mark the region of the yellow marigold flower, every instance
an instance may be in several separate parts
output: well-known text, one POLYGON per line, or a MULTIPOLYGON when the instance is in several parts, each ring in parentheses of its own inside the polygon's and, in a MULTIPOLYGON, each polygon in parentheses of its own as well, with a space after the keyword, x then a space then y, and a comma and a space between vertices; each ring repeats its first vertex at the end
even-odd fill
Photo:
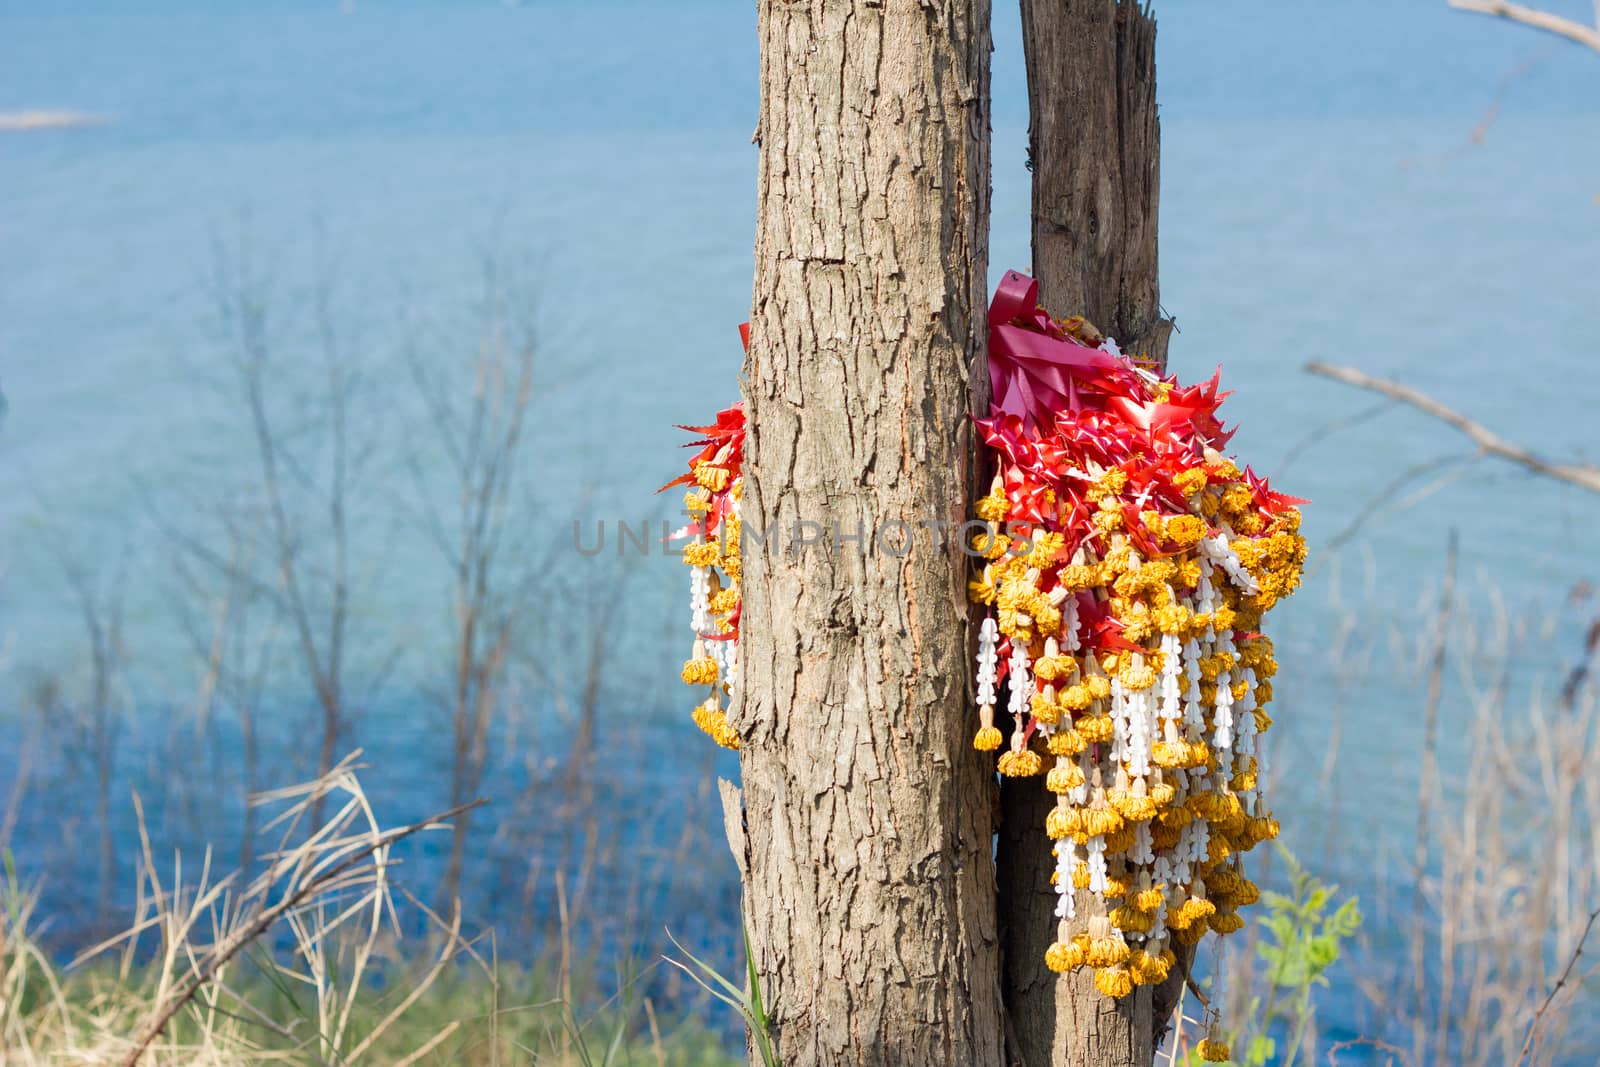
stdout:
POLYGON ((1045 959, 1047 967, 1054 972, 1061 973, 1080 968, 1084 965, 1084 950, 1075 942, 1064 943, 1055 942, 1046 950, 1045 959))
POLYGON ((1119 677, 1125 689, 1132 691, 1140 691, 1149 688, 1154 685, 1156 678, 1155 672, 1149 665, 1134 666, 1130 665, 1120 672, 1119 677))
POLYGON ((1173 480, 1175 486, 1187 497, 1193 497, 1202 491, 1207 485, 1207 475, 1203 468, 1196 467, 1180 472, 1173 480))
POLYGON ((1209 899, 1219 902, 1221 898, 1230 896, 1237 890, 1242 879, 1235 872, 1222 868, 1218 868, 1206 872, 1203 877, 1209 899))
MULTIPOLYGON (((1262 681, 1256 685, 1255 696, 1258 705, 1264 705, 1272 701, 1274 693, 1272 682, 1262 681)), ((1259 725, 1259 719, 1265 716, 1258 713, 1258 728, 1264 730, 1266 726, 1259 725)), ((1269 719, 1267 725, 1271 725, 1269 719)))
POLYGON ((1089 836, 1108 836, 1122 829, 1125 821, 1117 812, 1108 808, 1089 808, 1082 811, 1082 827, 1089 836))
POLYGON ((1134 825, 1124 823, 1120 828, 1105 835, 1105 849, 1108 855, 1126 852, 1132 849, 1136 839, 1134 825))
POLYGON ((1240 478, 1241 473, 1236 463, 1231 459, 1224 457, 1211 464, 1210 474, 1213 479, 1219 481, 1232 481, 1240 478))
POLYGON ((999 758, 998 765, 999 774, 1009 777, 1027 777, 1039 774, 1042 767, 1041 757, 1027 748, 1020 751, 1008 751, 999 758))
POLYGON ((1151 912, 1158 910, 1165 900, 1164 888, 1160 885, 1139 891, 1134 897, 1134 905, 1142 911, 1151 912))
POLYGON ((1207 1037, 1200 1042, 1197 1051, 1202 1061, 1212 1063, 1224 1063, 1231 1060, 1231 1049, 1227 1042, 1215 1037, 1207 1037))
POLYGON ((1131 952, 1130 948, 1120 936, 1091 937, 1085 951, 1085 961, 1088 965, 1100 968, 1111 967, 1123 964, 1130 958, 1131 952))
POLYGON ((1166 953, 1154 955, 1150 955, 1141 950, 1133 950, 1127 968, 1136 985, 1157 985, 1166 980, 1171 966, 1166 959, 1166 953))
POLYGON ((993 605, 996 600, 996 590, 989 578, 986 576, 968 581, 968 595, 971 602, 987 605, 993 605))
POLYGON ((1083 890, 1088 888, 1091 878, 1087 865, 1079 861, 1074 867, 1072 874, 1072 882, 1075 889, 1083 890))
POLYGON ((1193 619, 1193 610, 1177 604, 1171 604, 1158 609, 1154 616, 1155 627, 1163 634, 1172 634, 1187 635, 1193 619))
POLYGON ((1199 943, 1209 931, 1208 925, 1204 923, 1196 923, 1185 928, 1172 930, 1173 937, 1179 943, 1185 945, 1194 945, 1199 943))
POLYGON ((1239 886, 1232 895, 1232 903, 1237 907, 1247 907, 1258 902, 1261 894, 1258 886, 1247 879, 1239 878, 1239 886))
POLYGON ((1152 762, 1161 767, 1169 769, 1182 769, 1192 767, 1204 762, 1204 758, 1195 759, 1194 746, 1184 741, 1170 742, 1162 740, 1152 745, 1151 756, 1152 762))
POLYGON ((1225 513, 1236 516, 1253 510, 1254 496, 1248 485, 1237 482, 1225 488, 1221 500, 1221 507, 1225 513))
POLYGON ((1103 837, 1109 833, 1114 833, 1122 828, 1122 816, 1109 808, 1085 808, 1080 815, 1080 824, 1090 837, 1103 837))
POLYGON ((1243 919, 1234 912, 1218 911, 1208 919, 1208 924, 1212 930, 1221 935, 1230 934, 1242 929, 1245 924, 1243 919))
POLYGON ((1134 988, 1134 981, 1126 967, 1098 968, 1095 973, 1095 987, 1103 995, 1115 999, 1119 999, 1130 995, 1134 988))
POLYGON ((703 488, 696 488, 687 491, 684 498, 685 509, 691 514, 696 515, 704 513, 709 507, 709 495, 703 488))
POLYGON ((1148 796, 1160 807, 1165 807, 1173 802, 1176 796, 1176 787, 1171 783, 1162 781, 1152 783, 1148 789, 1148 796))
POLYGON ((736 732, 728 721, 725 713, 718 706, 716 700, 712 698, 694 709, 691 717, 697 726, 710 736, 717 744, 730 749, 738 749, 740 740, 736 732))
POLYGON ((1008 510, 1008 500, 1003 490, 996 490, 977 501, 974 510, 978 518, 988 523, 1002 523, 1008 510))
POLYGON ((1081 735, 1073 728, 1069 726, 1058 730, 1050 736, 1047 744, 1049 750, 1053 755, 1062 756, 1074 756, 1083 751, 1087 743, 1081 735))
POLYGON ((1169 928, 1178 931, 1184 930, 1197 922, 1203 922, 1216 912, 1215 905, 1208 900, 1191 896, 1185 900, 1178 908, 1169 910, 1166 921, 1169 928))
POLYGON ((1072 593, 1090 588, 1098 584, 1098 575, 1096 567, 1079 564, 1070 564, 1060 568, 1057 574, 1057 580, 1060 585, 1072 593))
POLYGON ((714 542, 699 542, 686 546, 683 550, 682 555, 684 563, 691 566, 714 566, 718 564, 720 557, 719 546, 714 542))
POLYGON ((742 476, 734 479, 730 492, 731 497, 735 500, 742 500, 742 491, 743 483, 742 476))
POLYGON ((712 612, 719 614, 729 612, 740 604, 740 591, 736 588, 730 588, 721 591, 711 597, 709 603, 709 607, 712 612))
POLYGON ((1108 801, 1127 820, 1136 822, 1151 820, 1158 812, 1158 805, 1148 796, 1139 796, 1128 790, 1114 789, 1108 792, 1108 801))
POLYGON ((1151 835, 1152 847, 1156 849, 1170 849, 1176 847, 1181 838, 1181 828, 1173 827, 1158 822, 1151 825, 1151 835))
POLYGON ((1114 495, 1122 493, 1127 484, 1127 474, 1119 469, 1112 468, 1100 476, 1094 484, 1102 493, 1114 495))
POLYGON ((1076 720, 1074 727, 1080 736, 1087 742, 1093 744, 1109 743, 1114 735, 1115 726, 1114 721, 1108 714, 1089 715, 1076 720))
POLYGON ((1222 822, 1242 811, 1238 798, 1231 794, 1220 794, 1210 791, 1203 791, 1191 795, 1186 801, 1186 807, 1194 814, 1211 822, 1222 822))
POLYGON ((1033 716, 1039 721, 1047 725, 1054 725, 1061 720, 1062 712, 1061 706, 1051 699, 1050 687, 1047 687, 1046 692, 1035 694, 1030 700, 1030 705, 1033 716))
POLYGON ((1052 840, 1061 840, 1073 835, 1081 830, 1082 822, 1079 809, 1057 805, 1048 812, 1046 822, 1046 833, 1052 840))
POLYGON ((1179 805, 1162 810, 1158 816, 1156 821, 1163 826, 1171 827, 1175 830, 1180 830, 1192 822, 1194 815, 1186 808, 1179 805))
POLYGON ((1064 794, 1083 784, 1084 778, 1082 771, 1074 762, 1059 759, 1046 776, 1046 787, 1051 793, 1064 794))
POLYGON ((1140 933, 1147 933, 1153 928, 1154 915, 1134 907, 1124 904, 1110 911, 1109 917, 1112 924, 1123 932, 1140 933))
POLYGON ((1048 532, 1034 536, 1032 550, 1025 558, 1029 566, 1043 570, 1049 567, 1063 548, 1064 540, 1060 533, 1048 532))
POLYGON ((1194 546, 1208 534, 1207 524, 1200 517, 1192 515, 1178 515, 1170 517, 1164 522, 1162 532, 1165 539, 1171 543, 1186 547, 1194 546))
POLYGON ((730 476, 730 472, 725 468, 717 466, 707 462, 702 462, 694 466, 694 475, 696 483, 714 492, 719 492, 727 488, 730 476))
POLYGON ((681 672, 681 676, 684 682, 690 685, 711 685, 717 681, 719 672, 718 666, 715 660, 706 656, 691 659, 685 662, 681 672))
POLYGON ((977 751, 988 752, 997 750, 1003 742, 1003 738, 999 729, 993 726, 988 726, 980 729, 974 738, 973 746, 977 751))
POLYGON ((969 543, 971 550, 976 554, 987 560, 996 560, 1005 555, 1011 544, 1010 538, 995 530, 974 534, 969 543))
POLYGON ((1080 683, 1068 687, 1059 693, 1059 700, 1062 706, 1070 711, 1082 711, 1088 708, 1092 698, 1090 685, 1084 683, 1080 683))
POLYGON ((1044 634, 1050 634, 1059 633, 1061 626, 1061 612, 1049 603, 1048 599, 1041 596, 1035 603, 1031 612, 1035 619, 1039 631, 1044 634))
POLYGON ((1124 525, 1122 514, 1118 511, 1102 511, 1095 512, 1091 520, 1094 527, 1101 533, 1112 533, 1122 530, 1124 525))
POLYGON ((1222 862, 1235 851, 1224 833, 1214 833, 1208 838, 1206 863, 1215 865, 1222 862))

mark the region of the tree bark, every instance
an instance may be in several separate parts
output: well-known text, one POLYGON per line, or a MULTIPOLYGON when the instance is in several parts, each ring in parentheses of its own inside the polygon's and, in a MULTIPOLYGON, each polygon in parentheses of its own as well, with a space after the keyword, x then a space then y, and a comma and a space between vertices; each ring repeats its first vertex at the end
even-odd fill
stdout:
MULTIPOLYGON (((1164 367, 1171 324, 1161 318, 1158 285, 1159 130, 1156 105, 1155 23, 1150 11, 1135 0, 1021 0, 1030 107, 1030 156, 1033 172, 1033 264, 1043 304, 1056 315, 1082 314, 1130 354, 1146 354, 1164 367)), ((1088 970, 1057 978, 1041 961, 1055 934, 1051 841, 1044 835, 1044 820, 1054 800, 1035 779, 1008 780, 1002 791, 1002 824, 998 848, 1004 998, 1016 1049, 1013 1061, 1029 1067, 1131 1067, 1151 1064, 1176 998, 1190 955, 1179 946, 1180 964, 1166 984, 1117 1002, 1097 993, 1088 970)), ((1087 893, 1079 893, 1078 915, 1086 920, 1096 906, 1087 893)))
POLYGON ((975 490, 973 412, 986 398, 984 363, 989 173, 989 5, 987 0, 766 0, 760 7, 761 84, 759 196, 752 326, 744 387, 748 429, 744 466, 740 694, 730 719, 742 737, 743 827, 734 811, 729 834, 744 876, 746 921, 779 1056, 786 1067, 844 1064, 999 1067, 1002 1035, 992 846, 994 783, 971 745, 967 562, 957 537, 939 539, 919 521, 962 521, 975 490))

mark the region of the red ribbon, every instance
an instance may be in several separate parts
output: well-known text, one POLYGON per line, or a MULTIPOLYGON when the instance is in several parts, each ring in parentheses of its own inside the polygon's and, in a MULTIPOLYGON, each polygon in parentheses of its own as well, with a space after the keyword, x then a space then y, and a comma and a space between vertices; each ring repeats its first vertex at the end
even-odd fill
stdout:
POLYGON ((1019 416, 1025 426, 1049 425, 1057 411, 1079 409, 1078 384, 1102 384, 1127 372, 1127 366, 1109 353, 1086 347, 1065 337, 1037 303, 1038 285, 1034 278, 1009 270, 1004 276, 991 303, 989 361, 992 397, 991 414, 1019 416))

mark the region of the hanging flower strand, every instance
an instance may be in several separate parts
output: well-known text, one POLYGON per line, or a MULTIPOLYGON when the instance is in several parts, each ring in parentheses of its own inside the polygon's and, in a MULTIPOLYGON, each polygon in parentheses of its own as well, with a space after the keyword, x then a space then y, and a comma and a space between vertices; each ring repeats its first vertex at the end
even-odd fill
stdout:
MULTIPOLYGON (((1237 910, 1260 896, 1243 871, 1241 855, 1279 832, 1261 793, 1258 736, 1272 723, 1266 713, 1277 663, 1260 623, 1268 610, 1297 588, 1306 552, 1297 504, 1222 453, 1231 435, 1218 419, 1219 377, 1186 388, 1128 358, 1083 319, 1053 320, 1037 304, 1036 282, 1010 271, 996 294, 990 317, 991 414, 977 423, 996 468, 993 483, 974 511, 990 529, 970 546, 982 559, 968 592, 987 611, 979 634, 977 750, 1005 749, 997 765, 1002 776, 1042 776, 1056 803, 1042 829, 1055 842, 1058 933, 1044 960, 1056 972, 1092 968, 1096 989, 1113 998, 1164 980, 1177 960, 1172 947, 1242 928, 1237 910), (993 721, 1001 682, 1014 726, 1007 746, 993 721)), ((1227 1060, 1227 1047, 1213 1034, 1200 1048, 1205 1059, 1227 1060)))
POLYGON ((701 449, 689 462, 689 472, 662 487, 662 491, 687 484, 684 505, 692 521, 667 539, 672 541, 687 540, 681 558, 690 568, 690 623, 695 636, 690 657, 680 674, 687 685, 707 688, 707 698, 693 709, 693 722, 724 748, 738 749, 739 736, 727 719, 726 702, 730 701, 738 682, 738 645, 740 605, 740 504, 742 496, 742 454, 745 432, 743 405, 736 404, 720 412, 712 426, 678 427, 703 436, 688 446, 701 449))

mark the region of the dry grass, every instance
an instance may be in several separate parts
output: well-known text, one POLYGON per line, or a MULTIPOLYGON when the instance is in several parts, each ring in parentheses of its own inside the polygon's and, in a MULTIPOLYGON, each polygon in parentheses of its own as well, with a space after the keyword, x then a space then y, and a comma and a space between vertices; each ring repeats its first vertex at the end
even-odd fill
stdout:
POLYGON ((459 913, 441 917, 393 886, 391 847, 404 837, 448 826, 447 815, 391 830, 382 829, 360 785, 353 756, 316 781, 262 796, 256 802, 277 812, 266 827, 278 840, 253 879, 212 873, 209 853, 195 872, 176 856, 166 876, 143 832, 138 901, 129 929, 61 968, 37 943, 40 894, 19 884, 9 864, 0 924, 0 1062, 10 1067, 243 1067, 269 1063, 401 1067, 417 1064, 650 1064, 667 1067, 729 1064, 716 1036, 692 1024, 664 1028, 653 1003, 633 1000, 626 975, 613 996, 600 1000, 567 958, 554 974, 501 966, 492 938, 463 939, 459 913), (403 937, 400 913, 425 920, 426 934, 403 937), (313 830, 312 810, 333 813, 313 830))

